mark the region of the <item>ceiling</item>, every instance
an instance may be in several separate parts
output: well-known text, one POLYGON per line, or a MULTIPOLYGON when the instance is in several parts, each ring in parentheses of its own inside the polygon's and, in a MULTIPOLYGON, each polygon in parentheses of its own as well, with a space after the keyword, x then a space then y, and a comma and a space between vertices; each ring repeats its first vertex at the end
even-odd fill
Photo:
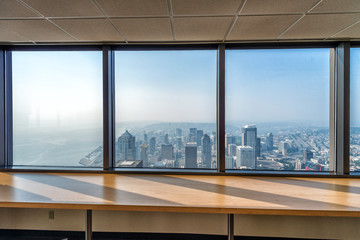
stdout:
POLYGON ((220 42, 265 41, 332 40, 360 40, 360 0, 0 0, 0 43, 6 44, 27 43, 73 43, 94 42, 99 43, 174 42, 220 42))

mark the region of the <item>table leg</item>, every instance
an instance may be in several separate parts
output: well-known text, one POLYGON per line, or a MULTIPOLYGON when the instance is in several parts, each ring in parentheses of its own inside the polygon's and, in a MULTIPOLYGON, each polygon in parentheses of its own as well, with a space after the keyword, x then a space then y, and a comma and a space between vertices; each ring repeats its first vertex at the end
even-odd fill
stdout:
POLYGON ((86 210, 86 226, 85 239, 87 240, 91 240, 92 238, 92 210, 86 210))
POLYGON ((234 214, 228 214, 228 240, 234 240, 234 214))

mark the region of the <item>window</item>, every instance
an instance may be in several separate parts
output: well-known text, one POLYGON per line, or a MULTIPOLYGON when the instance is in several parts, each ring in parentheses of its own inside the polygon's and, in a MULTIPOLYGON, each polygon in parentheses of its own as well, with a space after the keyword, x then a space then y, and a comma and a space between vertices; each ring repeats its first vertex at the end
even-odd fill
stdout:
POLYGON ((330 49, 270 49, 265 50, 226 50, 226 59, 226 169, 265 170, 290 170, 313 171, 329 171, 329 121, 330 49))
POLYGON ((40 51, 14 51, 12 55, 13 95, 13 165, 56 166, 102 167, 103 163, 102 154, 102 57, 101 52, 91 51, 72 52, 40 51))
POLYGON ((216 50, 200 50, 188 51, 182 50, 180 51, 116 51, 115 56, 115 113, 116 117, 115 162, 115 167, 173 168, 216 168, 216 54, 216 50))
POLYGON ((359 108, 360 100, 359 94, 360 84, 360 48, 351 48, 350 59, 351 64, 350 65, 350 125, 350 171, 360 171, 360 112, 359 108))

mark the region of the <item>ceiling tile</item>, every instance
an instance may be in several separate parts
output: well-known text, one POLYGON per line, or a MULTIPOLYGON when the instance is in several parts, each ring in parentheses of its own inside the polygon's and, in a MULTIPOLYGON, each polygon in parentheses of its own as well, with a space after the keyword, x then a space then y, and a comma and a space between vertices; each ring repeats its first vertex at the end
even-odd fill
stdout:
POLYGON ((360 39, 360 23, 358 23, 353 26, 341 32, 333 37, 334 38, 339 38, 356 39, 360 39))
POLYGON ((280 16, 239 16, 227 40, 257 40, 261 39, 265 40, 274 39, 284 31, 292 24, 298 19, 299 19, 301 15, 284 15, 280 16))
POLYGON ((116 30, 107 19, 63 19, 57 20, 51 20, 56 24, 75 37, 81 41, 96 41, 100 42, 107 41, 125 41, 119 34, 116 30))
POLYGON ((223 39, 233 20, 233 17, 192 17, 182 18, 174 18, 176 40, 182 41, 180 40, 192 41, 190 40, 199 41, 224 40, 223 39))
POLYGON ((0 42, 29 42, 29 40, 25 38, 11 32, 6 30, 0 29, 0 42))
POLYGON ((96 16, 103 16, 98 8, 94 4, 92 1, 88 0, 54 0, 22 0, 36 10, 46 17, 73 17, 96 16))
POLYGON ((1 0, 0 3, 0 18, 11 18, 30 17, 40 17, 22 4, 14 0, 1 0))
POLYGON ((242 9, 241 14, 266 14, 287 13, 303 13, 307 11, 316 4, 317 0, 248 0, 242 9))
POLYGON ((346 27, 354 23, 360 19, 360 14, 321 14, 319 15, 310 15, 306 16, 290 29, 283 35, 280 37, 283 39, 319 39, 326 38, 346 27))
POLYGON ((97 1, 109 17, 110 16, 168 16, 169 14, 167 0, 97 0, 97 1))
POLYGON ((332 12, 332 13, 341 12, 360 12, 360 4, 359 0, 324 0, 312 10, 311 13, 332 12))
POLYGON ((169 18, 132 18, 130 19, 112 19, 112 21, 119 30, 125 37, 129 41, 169 41, 173 40, 172 35, 170 20, 169 18))
POLYGON ((173 14, 176 15, 219 15, 231 14, 232 15, 236 14, 238 9, 240 6, 241 0, 224 0, 220 1, 216 0, 172 0, 173 14))
POLYGON ((54 42, 71 41, 75 41, 75 40, 55 26, 46 20, 0 20, 0 27, 17 33, 27 38, 37 42, 54 42))

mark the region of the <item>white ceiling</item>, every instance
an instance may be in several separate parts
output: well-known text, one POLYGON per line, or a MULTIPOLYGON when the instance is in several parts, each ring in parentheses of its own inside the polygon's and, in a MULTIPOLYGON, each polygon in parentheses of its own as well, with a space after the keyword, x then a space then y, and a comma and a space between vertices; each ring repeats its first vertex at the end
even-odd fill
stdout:
POLYGON ((120 43, 143 42, 211 42, 256 41, 317 40, 360 40, 360 0, 0 0, 0 43, 34 43, 69 42, 105 42, 120 43))

